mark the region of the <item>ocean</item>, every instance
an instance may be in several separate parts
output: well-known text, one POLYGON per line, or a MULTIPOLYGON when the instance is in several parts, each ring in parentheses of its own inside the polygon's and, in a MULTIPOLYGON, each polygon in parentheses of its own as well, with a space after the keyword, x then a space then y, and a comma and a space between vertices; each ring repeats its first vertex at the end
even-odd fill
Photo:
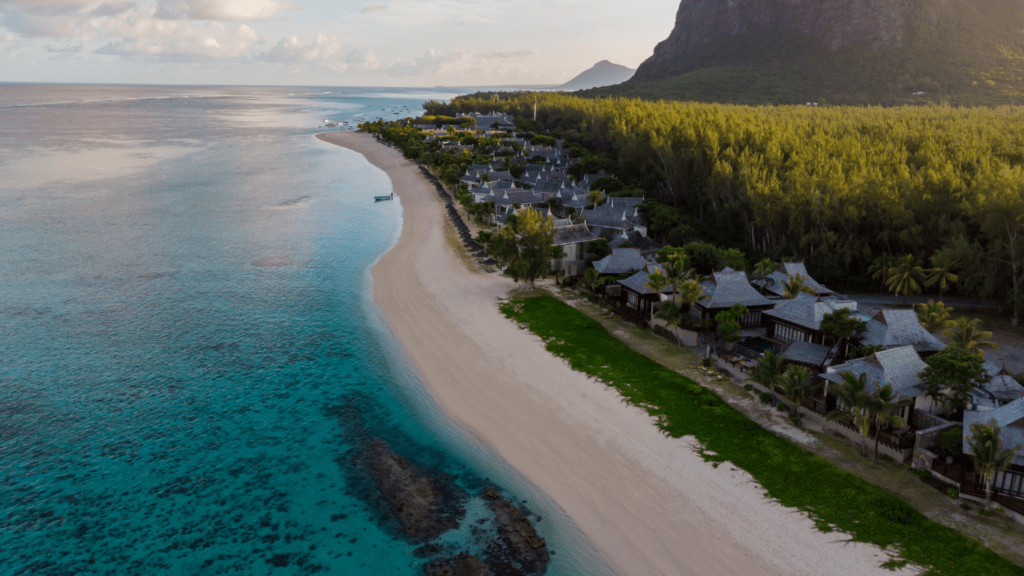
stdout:
POLYGON ((553 552, 546 574, 611 574, 594 549, 558 506, 483 445, 443 417, 389 333, 372 298, 371 266, 399 237, 402 219, 401 201, 373 203, 373 196, 391 193, 390 180, 360 155, 315 139, 327 119, 348 129, 361 120, 419 115, 424 101, 454 94, 418 89, 197 87, 0 84, 0 573, 5 575, 422 574, 425 562, 463 552, 485 556, 495 530, 483 493, 492 487, 527 512, 553 552), (372 439, 380 439, 451 493, 458 525, 426 544, 408 538, 393 519, 369 472, 365 448, 372 439))

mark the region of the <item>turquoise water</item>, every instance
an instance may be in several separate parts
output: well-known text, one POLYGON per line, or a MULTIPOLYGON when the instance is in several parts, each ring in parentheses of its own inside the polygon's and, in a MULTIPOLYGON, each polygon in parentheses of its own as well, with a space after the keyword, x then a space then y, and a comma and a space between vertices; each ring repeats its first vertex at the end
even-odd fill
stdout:
POLYGON ((556 505, 438 411, 384 328, 371 295, 370 265, 397 239, 401 225, 401 202, 373 203, 371 197, 391 192, 389 179, 358 154, 313 139, 325 119, 339 122, 417 113, 424 99, 451 96, 412 90, 205 88, 0 85, 0 376, 0 573, 13 574, 420 574, 426 559, 398 529, 369 480, 359 448, 371 437, 383 438, 397 452, 446 479, 461 497, 465 520, 438 541, 444 553, 482 552, 491 529, 480 492, 495 483, 510 500, 527 506, 554 553, 548 574, 609 573, 593 549, 556 505))

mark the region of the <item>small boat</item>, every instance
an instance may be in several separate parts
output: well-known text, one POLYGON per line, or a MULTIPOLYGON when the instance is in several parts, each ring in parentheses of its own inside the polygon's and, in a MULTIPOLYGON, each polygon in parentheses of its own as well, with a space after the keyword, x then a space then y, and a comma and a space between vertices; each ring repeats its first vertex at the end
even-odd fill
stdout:
POLYGON ((392 194, 383 196, 376 196, 374 197, 375 201, 379 201, 392 200, 394 196, 393 192, 392 194))

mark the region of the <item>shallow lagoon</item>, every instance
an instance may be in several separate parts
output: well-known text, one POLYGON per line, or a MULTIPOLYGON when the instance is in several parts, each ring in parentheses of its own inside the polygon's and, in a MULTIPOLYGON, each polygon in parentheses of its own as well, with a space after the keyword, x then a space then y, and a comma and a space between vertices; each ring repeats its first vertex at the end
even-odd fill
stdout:
POLYGON ((0 86, 0 173, 0 238, 5 246, 0 264, 0 564, 11 574, 420 574, 424 560, 389 517, 359 461, 359 448, 368 437, 384 438, 394 450, 445 477, 467 494, 463 525, 438 541, 446 551, 481 551, 488 532, 485 507, 477 494, 493 483, 530 510, 554 553, 549 574, 606 572, 593 549, 560 510, 490 452, 443 418, 390 338, 370 295, 369 267, 396 240, 401 224, 401 202, 374 203, 371 197, 391 192, 387 177, 356 154, 313 139, 323 120, 349 121, 416 112, 423 99, 441 96, 410 90, 369 90, 14 86, 0 86))

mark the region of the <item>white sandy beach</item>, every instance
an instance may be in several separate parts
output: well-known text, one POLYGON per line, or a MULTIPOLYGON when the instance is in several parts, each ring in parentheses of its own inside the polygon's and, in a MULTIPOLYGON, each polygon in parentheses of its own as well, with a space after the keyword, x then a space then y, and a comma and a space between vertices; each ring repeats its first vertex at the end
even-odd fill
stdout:
POLYGON ((404 222, 399 243, 374 266, 375 298, 433 396, 450 418, 479 438, 556 502, 582 530, 618 574, 713 575, 892 575, 878 566, 888 558, 876 546, 844 543, 845 535, 821 533, 804 514, 769 501, 748 475, 726 463, 714 469, 693 452, 687 439, 665 438, 642 410, 626 405, 615 391, 569 368, 563 361, 547 352, 539 338, 504 318, 496 303, 514 284, 496 274, 471 273, 447 245, 443 231, 444 207, 418 169, 395 149, 378 144, 370 135, 333 131, 317 138, 357 151, 388 174, 403 205, 404 222))

